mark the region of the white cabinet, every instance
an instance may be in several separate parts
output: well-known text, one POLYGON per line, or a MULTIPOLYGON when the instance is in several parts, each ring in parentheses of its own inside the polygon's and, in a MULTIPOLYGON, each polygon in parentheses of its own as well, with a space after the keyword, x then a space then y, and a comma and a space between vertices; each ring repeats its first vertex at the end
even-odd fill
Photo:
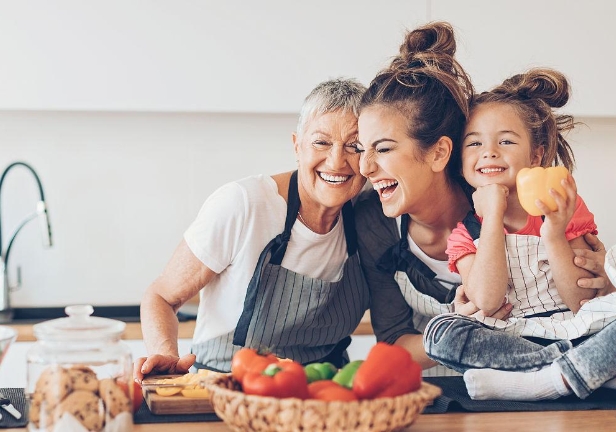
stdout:
POLYGON ((573 96, 562 111, 581 116, 616 116, 616 87, 614 83, 616 66, 616 28, 613 21, 616 16, 616 3, 609 0, 580 1, 576 0, 519 0, 508 2, 488 0, 431 0, 431 20, 449 20, 457 30, 459 45, 459 60, 472 77, 478 91, 487 90, 509 76, 535 66, 548 66, 559 70, 567 76, 572 84, 573 96))
POLYGON ((169 111, 297 113, 304 96, 320 81, 337 76, 357 77, 366 84, 398 48, 404 29, 426 21, 426 2, 390 0, 384 3, 367 0, 314 0, 303 2, 272 0, 233 2, 205 0, 107 1, 56 0, 52 2, 28 0, 8 0, 0 3, 0 109, 60 110, 169 111))
POLYGON ((382 3, 369 0, 314 0, 307 2, 272 0, 235 2, 179 0, 164 0, 147 2, 56 0, 50 3, 31 0, 5 0, 0 5, 0 109, 126 111, 296 113, 305 95, 320 81, 337 76, 356 77, 366 84, 397 52, 405 30, 435 20, 448 20, 457 28, 461 61, 471 74, 479 90, 487 89, 507 76, 537 64, 559 68, 572 80, 574 96, 568 111, 578 115, 616 116, 616 89, 611 81, 615 67, 616 3, 610 0, 518 0, 511 2, 487 0, 388 0, 382 3))

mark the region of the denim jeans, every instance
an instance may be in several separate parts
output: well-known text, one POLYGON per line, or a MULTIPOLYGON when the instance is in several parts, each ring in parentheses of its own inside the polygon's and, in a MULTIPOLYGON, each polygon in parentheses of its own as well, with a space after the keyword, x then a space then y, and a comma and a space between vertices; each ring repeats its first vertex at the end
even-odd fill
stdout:
POLYGON ((594 390, 598 388, 606 381, 616 376, 616 321, 609 324, 605 328, 574 348, 569 340, 558 340, 546 346, 533 342, 513 334, 491 329, 478 322, 472 318, 456 314, 445 314, 433 318, 428 324, 424 332, 424 344, 427 355, 434 360, 461 373, 469 369, 486 368, 510 371, 530 371, 540 369, 556 362, 560 366, 563 375, 576 395, 581 398, 585 398, 594 390))

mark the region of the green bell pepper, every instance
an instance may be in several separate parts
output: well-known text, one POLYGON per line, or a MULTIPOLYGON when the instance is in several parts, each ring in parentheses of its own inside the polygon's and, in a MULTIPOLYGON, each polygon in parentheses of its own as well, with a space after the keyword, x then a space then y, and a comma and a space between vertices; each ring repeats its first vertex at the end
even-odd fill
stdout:
POLYGON ((365 361, 363 360, 356 360, 349 363, 341 369, 338 372, 331 380, 351 390, 353 386, 353 381, 356 373, 361 364, 365 361))
POLYGON ((304 368, 309 383, 322 380, 330 380, 334 377, 338 370, 333 364, 328 362, 322 363, 312 363, 305 366, 304 368))

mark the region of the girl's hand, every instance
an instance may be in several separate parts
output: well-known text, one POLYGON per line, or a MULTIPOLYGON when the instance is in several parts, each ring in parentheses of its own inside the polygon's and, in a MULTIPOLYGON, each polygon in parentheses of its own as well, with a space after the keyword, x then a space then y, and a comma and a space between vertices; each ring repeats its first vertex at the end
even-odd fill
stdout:
MULTIPOLYGON (((472 302, 469 300, 464 291, 464 286, 460 285, 456 290, 456 294, 454 300, 454 311, 459 314, 467 316, 478 316, 478 318, 485 316, 483 312, 472 302)), ((490 316, 504 321, 509 315, 513 306, 504 299, 502 307, 490 316)))
POLYGON ((542 212, 545 216, 544 222, 541 227, 540 231, 541 237, 548 239, 557 236, 564 236, 566 228, 575 212, 577 193, 576 183, 570 174, 567 178, 562 180, 561 183, 565 191, 565 197, 553 189, 550 189, 549 193, 554 199, 557 205, 557 210, 551 211, 548 206, 544 204, 541 200, 537 200, 535 204, 542 212))
POLYGON ((498 184, 487 184, 489 185, 479 186, 472 195, 472 198, 476 213, 479 217, 484 218, 497 217, 502 219, 507 208, 507 198, 509 194, 509 190, 506 186, 498 184))

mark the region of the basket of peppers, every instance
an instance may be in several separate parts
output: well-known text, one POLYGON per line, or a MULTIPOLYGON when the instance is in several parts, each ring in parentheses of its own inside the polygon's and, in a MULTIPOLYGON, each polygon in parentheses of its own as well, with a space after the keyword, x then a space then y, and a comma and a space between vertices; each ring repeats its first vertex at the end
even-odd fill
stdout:
POLYGON ((208 387, 211 393, 211 401, 217 415, 234 431, 389 431, 409 426, 430 402, 441 394, 440 388, 422 381, 421 367, 404 348, 379 342, 370 351, 365 360, 356 360, 339 369, 330 363, 314 363, 303 366, 297 362, 249 348, 242 348, 232 357, 232 374, 220 375, 209 382, 208 387))

